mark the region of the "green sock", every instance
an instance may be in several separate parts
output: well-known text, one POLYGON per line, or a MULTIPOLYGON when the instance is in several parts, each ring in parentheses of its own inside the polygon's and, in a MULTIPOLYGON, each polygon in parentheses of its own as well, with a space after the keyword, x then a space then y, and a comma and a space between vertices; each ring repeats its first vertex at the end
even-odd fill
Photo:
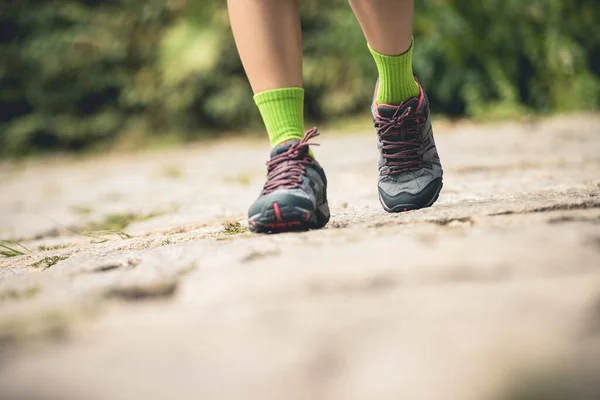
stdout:
POLYGON ((412 43, 411 46, 405 53, 395 56, 388 56, 378 53, 369 46, 371 52, 376 63, 379 74, 379 85, 377 95, 377 103, 381 104, 398 105, 411 98, 419 96, 420 90, 419 86, 414 77, 412 67, 412 55, 413 47, 412 43))
POLYGON ((304 89, 295 87, 271 90, 259 93, 254 96, 255 103, 257 104, 269 136, 271 144, 274 147, 283 142, 293 139, 302 139, 304 136, 304 89))

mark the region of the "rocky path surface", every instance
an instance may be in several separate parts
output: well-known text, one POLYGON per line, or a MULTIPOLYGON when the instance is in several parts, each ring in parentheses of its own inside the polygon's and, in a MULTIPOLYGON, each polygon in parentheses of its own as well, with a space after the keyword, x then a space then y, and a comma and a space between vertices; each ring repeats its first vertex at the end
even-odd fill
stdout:
POLYGON ((375 182, 377 154, 373 134, 339 135, 325 131, 316 153, 328 173, 333 218, 327 229, 312 232, 251 236, 239 222, 261 186, 264 174, 265 149, 261 144, 232 141, 159 152, 0 166, 0 237, 6 257, 0 257, 0 399, 123 400, 127 399, 445 399, 598 400, 600 392, 600 115, 557 117, 530 123, 495 125, 439 124, 436 135, 445 171, 445 187, 437 204, 429 209, 394 215, 385 214, 378 205, 375 182))

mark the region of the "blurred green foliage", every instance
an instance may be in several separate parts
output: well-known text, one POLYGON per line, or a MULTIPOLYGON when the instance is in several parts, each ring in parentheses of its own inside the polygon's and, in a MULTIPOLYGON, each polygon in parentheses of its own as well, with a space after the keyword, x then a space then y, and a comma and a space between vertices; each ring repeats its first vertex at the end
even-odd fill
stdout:
POLYGON ((78 150, 98 142, 112 139, 125 125, 129 118, 139 115, 152 119, 154 110, 162 107, 157 91, 160 86, 160 71, 157 65, 158 53, 157 43, 169 22, 164 2, 159 0, 76 1, 72 0, 8 0, 0 4, 0 153, 16 155, 39 149, 57 149, 78 150))
MULTIPOLYGON (((0 3, 0 155, 16 156, 43 150, 79 150, 129 141, 136 144, 152 136, 173 134, 186 140, 216 132, 258 126, 260 121, 231 36, 224 0, 6 0, 0 3)), ((599 109, 600 97, 600 2, 595 0, 417 0, 415 70, 427 90, 436 113, 486 119, 512 117, 531 112, 558 112, 599 109)), ((315 121, 367 111, 377 73, 359 26, 345 0, 302 0, 307 116, 315 121)))

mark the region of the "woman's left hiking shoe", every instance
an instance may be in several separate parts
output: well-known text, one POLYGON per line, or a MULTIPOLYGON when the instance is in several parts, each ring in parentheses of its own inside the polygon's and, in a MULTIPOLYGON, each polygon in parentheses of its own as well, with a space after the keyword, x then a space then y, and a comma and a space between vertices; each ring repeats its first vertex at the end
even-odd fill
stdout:
POLYGON ((327 182, 325 174, 321 166, 309 153, 309 140, 319 135, 318 131, 314 128, 307 132, 302 140, 291 140, 283 143, 272 149, 270 161, 267 162, 268 172, 267 180, 261 193, 257 199, 250 207, 248 213, 248 223, 250 231, 260 233, 294 231, 300 230, 317 229, 324 227, 329 220, 330 214, 327 199, 327 182))
POLYGON ((373 119, 378 138, 378 146, 380 153, 378 189, 380 202, 385 210, 389 212, 400 212, 418 209, 431 206, 438 199, 442 186, 442 178, 443 172, 433 136, 430 114, 429 102, 420 84, 420 95, 404 102, 399 106, 378 104, 374 98, 372 109, 373 119))

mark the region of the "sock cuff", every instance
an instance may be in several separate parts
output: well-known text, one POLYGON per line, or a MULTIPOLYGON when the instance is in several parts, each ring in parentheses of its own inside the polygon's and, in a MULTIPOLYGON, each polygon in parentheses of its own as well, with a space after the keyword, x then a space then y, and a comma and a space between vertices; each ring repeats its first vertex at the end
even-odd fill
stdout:
POLYGON ((400 63, 404 62, 403 57, 404 56, 411 54, 414 46, 414 38, 412 38, 411 44, 409 48, 403 53, 396 55, 386 55, 378 52, 372 48, 370 44, 367 44, 370 51, 375 58, 385 59, 387 61, 385 62, 396 63, 400 63))
POLYGON ((397 105, 412 97, 418 97, 420 90, 419 85, 414 78, 412 66, 412 53, 414 45, 414 38, 409 49, 402 54, 393 56, 380 54, 369 46, 369 48, 376 63, 380 79, 376 99, 377 103, 397 105))
POLYGON ((271 90, 266 91, 258 93, 254 95, 254 102, 259 106, 271 102, 285 100, 297 100, 304 101, 304 89, 297 87, 291 87, 289 88, 283 88, 271 90))
POLYGON ((271 145, 275 146, 285 141, 292 139, 301 139, 304 134, 304 89, 299 87, 290 87, 265 91, 256 94, 254 98, 264 122, 270 139, 271 145))

